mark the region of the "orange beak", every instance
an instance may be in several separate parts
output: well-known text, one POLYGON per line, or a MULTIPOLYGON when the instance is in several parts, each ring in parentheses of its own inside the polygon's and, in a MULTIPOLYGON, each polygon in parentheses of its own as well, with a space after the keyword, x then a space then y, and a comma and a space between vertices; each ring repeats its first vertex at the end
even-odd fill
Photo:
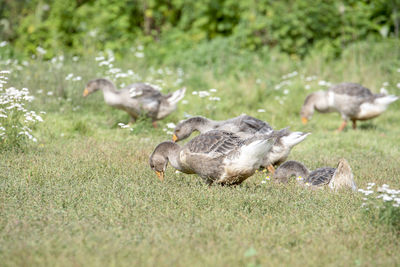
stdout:
POLYGON ((89 91, 86 87, 83 92, 83 96, 86 97, 88 94, 89 96, 89 91))
POLYGON ((301 120, 304 125, 307 124, 308 120, 307 118, 303 117, 302 116, 301 120))
POLYGON ((163 182, 164 178, 164 172, 160 171, 155 171, 155 172, 157 175, 160 181, 163 182))
POLYGON ((174 133, 172 137, 173 142, 175 142, 179 139, 178 138, 174 133))

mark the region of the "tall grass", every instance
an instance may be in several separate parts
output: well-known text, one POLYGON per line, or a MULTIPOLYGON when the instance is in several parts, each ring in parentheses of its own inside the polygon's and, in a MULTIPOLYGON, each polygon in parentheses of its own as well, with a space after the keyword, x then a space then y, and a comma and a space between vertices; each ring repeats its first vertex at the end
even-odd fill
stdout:
MULTIPOLYGON (((7 65, 12 71, 9 83, 18 88, 27 87, 35 97, 30 108, 47 111, 44 121, 33 132, 38 141, 23 152, 7 151, 0 154, 0 263, 5 266, 26 265, 100 265, 255 266, 294 265, 374 265, 395 266, 400 264, 399 247, 398 213, 385 214, 386 209, 365 211, 363 194, 345 192, 333 193, 328 190, 306 190, 295 185, 262 184, 265 174, 258 173, 237 187, 206 187, 198 177, 177 173, 168 166, 165 183, 160 183, 148 165, 148 156, 158 143, 171 138, 167 123, 176 123, 187 115, 202 115, 217 119, 224 119, 246 113, 267 121, 277 129, 290 126, 293 131, 313 132, 306 140, 294 148, 289 158, 303 162, 312 169, 324 166, 335 166, 339 158, 345 157, 352 167, 357 185, 365 189, 372 182, 399 188, 399 102, 393 103, 383 115, 371 121, 363 122, 357 131, 349 129, 339 135, 334 133, 341 120, 338 114, 315 114, 309 125, 303 127, 298 114, 304 98, 309 92, 327 87, 322 84, 346 81, 358 82, 376 92, 383 86, 392 94, 400 95, 400 70, 398 44, 389 42, 377 44, 357 44, 345 51, 340 59, 328 61, 316 52, 302 62, 274 52, 264 55, 234 55, 240 58, 225 57, 223 61, 189 62, 180 58, 166 65, 152 65, 156 60, 129 55, 111 62, 112 66, 98 66, 103 60, 95 61, 95 55, 75 61, 67 56, 49 62, 35 61, 7 65), (187 94, 176 112, 159 123, 160 127, 154 130, 148 121, 143 120, 127 129, 121 129, 117 124, 129 122, 129 115, 105 105, 100 92, 83 99, 81 95, 86 82, 92 78, 107 76, 119 85, 141 80, 157 84, 166 92, 186 86, 187 94), (116 73, 128 73, 129 68, 134 74, 116 79, 116 73), (206 91, 211 95, 201 98, 199 91, 206 91), (236 62, 248 62, 246 66, 237 66, 236 62), (220 101, 210 100, 210 96, 220 97, 220 101), (111 68, 121 68, 119 72, 112 73, 111 68)), ((381 205, 374 198, 370 205, 381 205)), ((105 61, 113 57, 104 52, 105 61)))

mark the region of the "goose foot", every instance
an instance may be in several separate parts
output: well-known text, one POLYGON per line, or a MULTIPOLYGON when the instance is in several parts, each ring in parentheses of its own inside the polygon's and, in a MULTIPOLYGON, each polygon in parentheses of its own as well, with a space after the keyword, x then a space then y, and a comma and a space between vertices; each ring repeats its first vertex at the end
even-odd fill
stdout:
POLYGON ((274 165, 270 165, 268 166, 267 167, 268 171, 272 174, 274 174, 275 170, 276 169, 272 166, 274 165))
POLYGON ((337 132, 342 132, 345 127, 346 127, 347 123, 347 121, 343 121, 339 128, 338 127, 337 132))
POLYGON ((155 121, 153 121, 152 124, 154 128, 158 128, 157 122, 155 121))

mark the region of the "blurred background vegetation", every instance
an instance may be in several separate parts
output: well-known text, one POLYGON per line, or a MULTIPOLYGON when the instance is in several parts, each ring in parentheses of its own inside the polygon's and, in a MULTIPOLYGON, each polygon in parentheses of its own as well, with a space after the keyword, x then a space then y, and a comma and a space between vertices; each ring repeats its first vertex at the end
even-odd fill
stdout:
POLYGON ((0 35, 2 40, 12 44, 10 53, 14 56, 38 54, 37 46, 46 50, 45 58, 51 58, 62 51, 78 55, 110 49, 120 56, 132 52, 138 45, 142 45, 161 62, 174 58, 183 51, 194 51, 206 43, 217 49, 222 46, 237 51, 260 51, 274 49, 288 54, 296 58, 302 58, 315 49, 323 51, 326 58, 336 58, 348 44, 360 41, 379 41, 386 38, 398 38, 400 25, 400 0, 316 0, 311 2, 306 0, 285 0, 281 1, 261 0, 238 1, 234 0, 204 0, 198 1, 168 0, 22 0, 1 0, 0 5, 0 35))

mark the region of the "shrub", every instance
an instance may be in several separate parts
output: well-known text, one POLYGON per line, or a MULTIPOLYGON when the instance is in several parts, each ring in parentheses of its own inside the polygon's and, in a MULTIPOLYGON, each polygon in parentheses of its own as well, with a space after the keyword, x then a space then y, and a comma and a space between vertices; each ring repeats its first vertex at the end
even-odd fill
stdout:
POLYGON ((9 71, 0 71, 0 149, 19 148, 29 140, 37 143, 37 139, 32 134, 32 126, 38 122, 44 121, 43 120, 40 115, 36 114, 36 112, 26 108, 26 104, 35 98, 29 94, 29 91, 26 87, 20 90, 13 87, 4 88, 4 86, 7 82, 8 77, 6 75, 10 73, 9 71))

